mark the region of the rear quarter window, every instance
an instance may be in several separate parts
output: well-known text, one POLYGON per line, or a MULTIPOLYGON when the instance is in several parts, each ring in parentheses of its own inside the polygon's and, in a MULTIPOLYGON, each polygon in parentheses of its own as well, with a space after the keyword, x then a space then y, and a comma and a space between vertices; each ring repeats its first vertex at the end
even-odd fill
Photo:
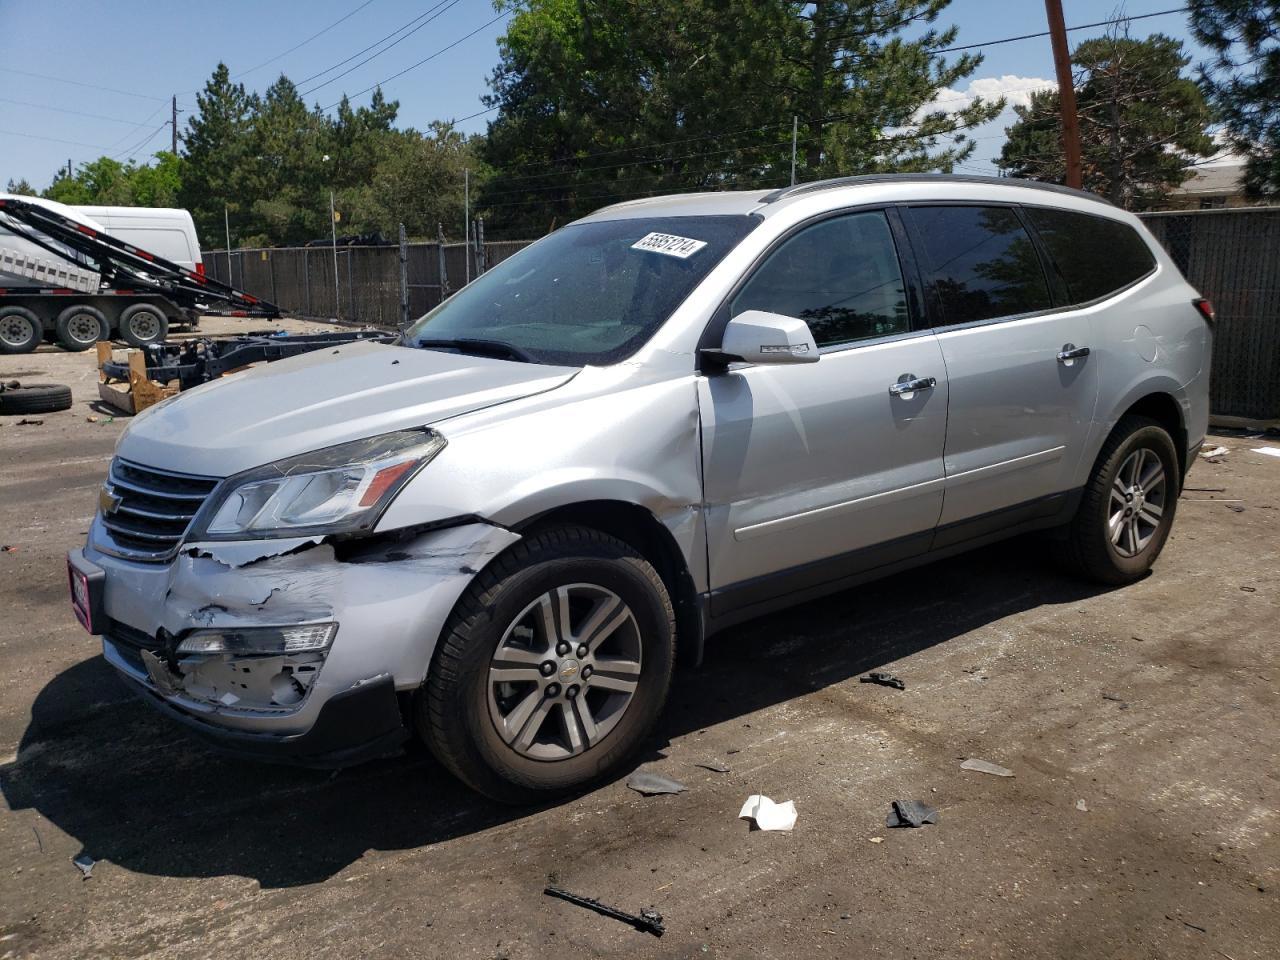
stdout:
POLYGON ((1115 293, 1147 275, 1155 266, 1155 259, 1149 247, 1133 228, 1119 221, 1078 212, 1045 208, 1024 207, 1067 286, 1071 305, 1079 304, 1103 298, 1115 293))

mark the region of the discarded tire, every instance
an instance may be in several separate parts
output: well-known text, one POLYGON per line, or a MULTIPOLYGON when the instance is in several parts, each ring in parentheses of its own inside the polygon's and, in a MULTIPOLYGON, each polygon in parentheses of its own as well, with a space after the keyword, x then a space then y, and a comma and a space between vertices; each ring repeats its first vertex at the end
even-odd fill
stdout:
POLYGON ((41 384, 28 386, 10 384, 0 384, 0 415, 10 415, 59 411, 72 407, 72 394, 69 386, 58 384, 41 384))
POLYGON ((0 353, 9 354, 20 354, 33 352, 43 339, 43 326, 39 318, 31 310, 16 306, 0 308, 0 353))
POLYGON ((108 339, 110 335, 109 324, 101 311, 89 305, 77 304, 67 308, 60 313, 56 321, 56 330, 59 342, 68 351, 79 352, 90 349, 99 341, 108 339))
POLYGON ((149 304, 135 304, 122 311, 119 322, 120 337, 133 347, 144 347, 153 343, 158 343, 164 340, 168 331, 168 321, 161 309, 149 304))

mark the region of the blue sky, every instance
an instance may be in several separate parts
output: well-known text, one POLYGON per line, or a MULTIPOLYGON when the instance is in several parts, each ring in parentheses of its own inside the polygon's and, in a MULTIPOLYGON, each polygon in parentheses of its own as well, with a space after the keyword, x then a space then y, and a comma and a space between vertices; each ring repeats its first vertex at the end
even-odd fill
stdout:
MULTIPOLYGON (((303 87, 309 103, 328 105, 432 57, 383 87, 389 99, 400 100, 400 124, 424 128, 431 120, 465 117, 483 109, 480 99, 497 58, 497 40, 504 26, 488 0, 225 0, 218 2, 108 0, 0 0, 0 34, 6 41, 0 67, 0 184, 23 177, 42 189, 69 158, 74 165, 104 154, 142 161, 169 143, 169 96, 177 93, 180 110, 194 108, 194 95, 221 59, 245 85, 261 91, 283 72, 296 81, 321 74, 303 87), (360 66, 368 52, 330 73, 320 73, 437 7, 433 18, 393 47, 360 66), (308 39, 341 19, 341 23, 313 39, 308 39)), ((1004 92, 1015 98, 1052 81, 1053 65, 1047 37, 985 48, 985 62, 962 88, 946 94, 953 97, 1004 92)), ((1043 4, 1037 0, 954 0, 941 20, 959 26, 958 44, 975 43, 1046 30, 1043 4)), ((992 173, 990 158, 998 154, 1011 113, 975 132, 979 148, 965 170, 992 173)), ((1063 0, 1067 26, 1109 19, 1117 13, 1117 0, 1063 0)), ((1131 28, 1135 38, 1159 31, 1184 40, 1198 60, 1201 52, 1188 37, 1185 13, 1136 21, 1131 28)), ((1176 0, 1133 0, 1118 9, 1129 16, 1176 8, 1176 0)), ((484 131, 486 116, 460 123, 467 132, 484 131)), ((1072 44, 1101 30, 1071 33, 1072 44)))

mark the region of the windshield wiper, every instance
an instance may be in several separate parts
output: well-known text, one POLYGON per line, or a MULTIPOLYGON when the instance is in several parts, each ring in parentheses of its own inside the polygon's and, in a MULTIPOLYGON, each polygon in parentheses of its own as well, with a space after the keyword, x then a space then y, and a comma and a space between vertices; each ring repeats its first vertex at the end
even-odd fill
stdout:
POLYGON ((414 346, 421 348, 452 348, 463 354, 495 355, 529 363, 538 362, 530 353, 520 348, 502 341, 476 338, 457 338, 455 339, 420 339, 414 342, 414 346))

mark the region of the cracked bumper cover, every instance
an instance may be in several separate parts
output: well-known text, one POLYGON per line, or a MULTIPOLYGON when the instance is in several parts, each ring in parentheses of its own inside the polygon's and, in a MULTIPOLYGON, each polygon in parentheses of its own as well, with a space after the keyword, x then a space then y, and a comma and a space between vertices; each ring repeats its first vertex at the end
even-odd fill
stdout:
POLYGON ((329 542, 190 543, 168 564, 142 564, 115 558, 94 549, 92 533, 82 558, 103 570, 103 656, 143 698, 227 751, 259 757, 328 766, 344 765, 391 752, 406 738, 396 694, 420 687, 448 614, 479 568, 520 537, 504 528, 482 522, 472 522, 388 541, 377 538, 340 557, 329 542), (193 631, 323 622, 338 622, 337 632, 302 700, 291 704, 259 703, 248 696, 230 704, 199 695, 201 683, 185 689, 185 672, 194 677, 201 667, 184 658, 173 687, 154 683, 138 650, 164 636, 176 642, 193 631))

